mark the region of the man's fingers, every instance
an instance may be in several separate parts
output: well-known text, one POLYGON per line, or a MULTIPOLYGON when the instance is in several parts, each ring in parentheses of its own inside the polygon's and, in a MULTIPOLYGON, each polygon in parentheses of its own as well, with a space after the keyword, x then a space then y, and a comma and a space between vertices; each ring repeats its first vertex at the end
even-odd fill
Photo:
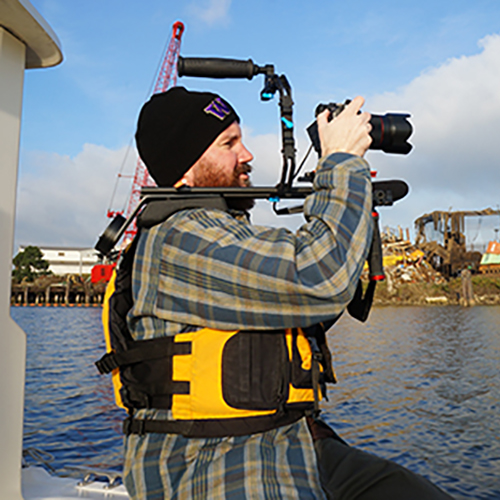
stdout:
POLYGON ((354 115, 358 113, 363 105, 364 105, 365 100, 362 96, 358 96, 352 100, 346 107, 343 112, 348 112, 348 114, 350 114, 354 115))
MULTIPOLYGON (((358 96, 350 102, 344 109, 341 114, 354 116, 360 113, 361 108, 365 102, 364 97, 358 96)), ((317 116, 317 120, 318 124, 327 124, 331 112, 327 109, 326 109, 317 116)), ((367 121, 372 117, 367 113, 362 113, 364 119, 367 121), (366 120, 366 115, 368 117, 366 120)))
POLYGON ((368 113, 360 111, 365 101, 363 97, 359 96, 350 102, 340 114, 333 120, 329 121, 330 117, 330 112, 326 110, 318 115, 317 119, 319 136, 323 156, 336 152, 345 152, 361 156, 364 155, 371 142, 369 134, 372 128, 369 122, 371 115, 368 113))
POLYGON ((330 115, 330 111, 327 109, 324 110, 324 111, 317 115, 317 119, 318 125, 320 124, 324 125, 328 123, 328 119, 330 115))

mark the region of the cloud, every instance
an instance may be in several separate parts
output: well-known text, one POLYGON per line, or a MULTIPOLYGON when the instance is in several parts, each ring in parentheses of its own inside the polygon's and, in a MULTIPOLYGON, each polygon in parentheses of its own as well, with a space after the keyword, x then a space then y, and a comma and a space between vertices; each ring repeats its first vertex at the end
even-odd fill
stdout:
MULTIPOLYGON (((122 178, 117 182, 117 177, 122 165, 123 174, 134 174, 136 166, 136 151, 125 147, 115 150, 92 144, 85 144, 80 153, 73 157, 40 151, 25 153, 20 172, 17 199, 16 228, 15 239, 17 244, 76 246, 93 247, 101 233, 109 222, 106 216, 108 208, 115 210, 122 210, 126 207, 132 182, 131 178, 122 178), (115 184, 117 188, 112 207, 110 205, 115 184)), ((276 185, 281 168, 279 137, 272 135, 253 136, 248 130, 246 143, 258 160, 255 164, 254 185, 276 185)), ((262 202, 256 210, 255 221, 261 224, 276 224, 268 202, 262 202)))
POLYGON ((408 157, 369 152, 368 159, 383 178, 403 178, 410 184, 411 194, 391 209, 383 209, 383 221, 389 225, 399 223, 409 227, 419 215, 436 210, 465 210, 482 209, 488 207, 497 208, 500 203, 499 185, 500 181, 499 155, 497 150, 500 134, 500 35, 491 35, 479 41, 480 53, 470 56, 450 59, 440 66, 426 71, 406 86, 395 92, 372 97, 368 101, 366 106, 371 112, 406 111, 411 113, 414 133, 410 141, 415 147, 408 157))
POLYGON ((205 0, 200 4, 194 3, 189 6, 189 13, 204 23, 210 26, 217 24, 226 24, 229 20, 229 9, 231 4, 231 0, 205 0))
MULTIPOLYGON (((125 160, 123 172, 130 173, 134 171, 135 158, 133 154, 126 155, 126 147, 116 150, 110 150, 102 146, 85 144, 81 152, 73 158, 52 153, 40 152, 33 152, 26 154, 22 165, 17 197, 16 229, 15 240, 19 244, 79 246, 92 247, 95 243, 109 221, 106 216, 120 167, 125 160)), ((123 205, 131 184, 125 180, 119 182, 115 202, 123 205)), ((122 209, 124 206, 116 206, 112 209, 122 209)))

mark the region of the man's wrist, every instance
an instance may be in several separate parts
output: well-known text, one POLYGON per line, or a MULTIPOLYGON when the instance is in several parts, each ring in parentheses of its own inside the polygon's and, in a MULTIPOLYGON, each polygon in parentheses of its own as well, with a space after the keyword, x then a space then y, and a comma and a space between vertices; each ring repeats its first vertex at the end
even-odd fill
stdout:
POLYGON ((317 169, 317 173, 323 170, 332 169, 338 165, 347 162, 354 164, 368 165, 365 160, 357 155, 345 152, 336 152, 328 155, 323 156, 319 161, 317 169), (361 160, 359 162, 355 160, 361 160))
POLYGON ((319 161, 319 168, 321 168, 327 163, 336 165, 348 160, 357 156, 350 153, 344 152, 334 152, 323 156, 319 161))
POLYGON ((330 173, 334 170, 340 172, 339 168, 343 171, 360 174, 370 179, 370 170, 368 162, 363 158, 357 155, 346 153, 337 152, 327 156, 322 157, 319 162, 316 171, 314 186, 316 189, 320 187, 326 187, 323 183, 330 184, 334 180, 330 178, 330 173))

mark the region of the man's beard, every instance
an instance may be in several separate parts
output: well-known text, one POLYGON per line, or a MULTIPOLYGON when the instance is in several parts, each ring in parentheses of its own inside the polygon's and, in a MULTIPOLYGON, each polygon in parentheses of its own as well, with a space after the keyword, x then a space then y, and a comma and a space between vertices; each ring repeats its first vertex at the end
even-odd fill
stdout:
MULTIPOLYGON (((242 180, 240 180, 240 174, 245 173, 250 174, 252 170, 251 165, 247 164, 243 164, 236 167, 233 174, 233 182, 231 187, 251 187, 252 185, 250 178, 242 180)), ((255 200, 250 197, 243 197, 239 198, 230 198, 226 199, 229 208, 237 210, 249 211, 253 208, 255 204, 255 200)))
MULTIPOLYGON (((195 187, 252 187, 250 179, 240 179, 240 175, 244 173, 250 174, 252 170, 252 166, 248 164, 237 165, 234 169, 232 176, 230 178, 221 175, 219 171, 208 163, 200 162, 199 166, 196 170, 195 174, 194 183, 195 187)), ((250 197, 240 197, 238 198, 226 198, 226 202, 231 209, 247 211, 253 208, 255 204, 255 200, 250 197)))

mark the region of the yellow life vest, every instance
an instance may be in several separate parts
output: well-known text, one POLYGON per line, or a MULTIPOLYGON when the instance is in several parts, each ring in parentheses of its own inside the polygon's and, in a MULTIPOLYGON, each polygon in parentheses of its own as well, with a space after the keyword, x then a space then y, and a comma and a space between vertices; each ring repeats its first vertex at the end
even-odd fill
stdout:
MULTIPOLYGON (((131 416, 124 424, 124 432, 178 432, 188 436, 211 436, 249 434, 266 430, 290 423, 313 411, 317 402, 324 394, 324 382, 335 382, 330 364, 320 360, 320 351, 313 352, 310 340, 301 328, 273 331, 222 331, 206 328, 173 336, 137 341, 133 339, 127 325, 126 316, 132 305, 131 282, 132 265, 137 237, 114 272, 106 291, 103 312, 103 322, 107 352, 96 364, 101 373, 112 373, 116 401, 119 406, 126 408, 131 416), (143 408, 170 409, 173 421, 138 420, 133 418, 135 410, 143 408)), ((321 351, 327 348, 324 342, 321 351)))

